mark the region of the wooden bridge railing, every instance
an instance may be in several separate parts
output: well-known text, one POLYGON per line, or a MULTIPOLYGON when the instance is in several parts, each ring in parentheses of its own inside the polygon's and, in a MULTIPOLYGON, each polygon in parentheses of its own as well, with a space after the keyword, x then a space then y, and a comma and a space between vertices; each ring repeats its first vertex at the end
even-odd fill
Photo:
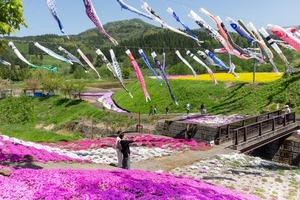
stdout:
POLYGON ((275 116, 271 118, 256 122, 256 123, 251 124, 241 127, 237 128, 233 130, 234 134, 233 133, 234 136, 232 141, 234 145, 237 145, 246 141, 254 138, 271 132, 288 125, 290 123, 296 123, 296 113, 294 112, 289 113, 291 114, 284 114, 279 116, 275 116))
POLYGON ((230 141, 233 139, 235 131, 234 130, 238 128, 253 124, 257 122, 265 120, 274 118, 275 117, 281 116, 282 112, 282 110, 277 110, 270 112, 259 115, 249 117, 241 120, 242 121, 235 122, 218 127, 218 132, 215 139, 215 143, 218 144, 225 142, 230 141))

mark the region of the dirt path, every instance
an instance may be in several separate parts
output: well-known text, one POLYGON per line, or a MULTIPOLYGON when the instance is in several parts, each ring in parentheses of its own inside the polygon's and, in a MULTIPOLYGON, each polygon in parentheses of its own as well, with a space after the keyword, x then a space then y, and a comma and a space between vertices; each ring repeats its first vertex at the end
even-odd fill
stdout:
POLYGON ((200 160, 204 158, 210 158, 216 155, 217 154, 226 154, 232 152, 234 152, 234 150, 228 148, 224 148, 224 146, 214 146, 212 149, 204 151, 193 151, 191 150, 180 153, 180 154, 163 157, 156 158, 149 160, 144 161, 137 163, 132 163, 131 169, 137 169, 153 171, 157 171, 161 170, 165 172, 167 172, 175 168, 193 164, 195 162, 200 160))

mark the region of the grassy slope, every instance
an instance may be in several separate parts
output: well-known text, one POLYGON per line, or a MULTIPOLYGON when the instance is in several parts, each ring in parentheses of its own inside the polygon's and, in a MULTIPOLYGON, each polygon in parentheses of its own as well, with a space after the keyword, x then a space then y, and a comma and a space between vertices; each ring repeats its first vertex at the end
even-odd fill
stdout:
MULTIPOLYGON (((157 80, 145 78, 148 91, 152 100, 146 103, 142 89, 137 81, 127 84, 134 97, 133 99, 122 89, 112 97, 118 105, 123 108, 132 112, 139 112, 148 114, 150 105, 157 105, 159 115, 165 112, 165 106, 169 105, 171 113, 185 113, 185 104, 189 102, 191 105, 191 112, 199 112, 200 102, 204 102, 209 114, 254 114, 283 108, 284 104, 290 104, 293 111, 298 111, 300 102, 298 98, 300 81, 299 82, 300 72, 290 77, 284 77, 274 82, 261 84, 242 83, 236 82, 235 83, 229 82, 224 83, 220 82, 218 86, 214 86, 211 81, 195 81, 169 80, 174 94, 180 106, 176 106, 172 101, 165 85, 161 86, 158 84, 157 80)), ((54 96, 49 98, 32 98, 32 103, 36 105, 36 110, 38 113, 37 125, 49 126, 54 124, 54 131, 58 130, 66 126, 75 120, 92 120, 96 123, 100 123, 112 130, 122 129, 131 130, 137 122, 137 116, 133 117, 110 112, 104 112, 94 107, 85 101, 77 99, 66 99, 60 96, 54 96)), ((38 128, 34 125, 7 125, 0 126, 0 130, 3 134, 31 141, 44 141, 53 142, 65 140, 72 140, 80 138, 78 133, 74 133, 62 132, 58 135, 53 132, 38 128)), ((163 116, 143 117, 141 123, 148 123, 163 117, 163 116)))
POLYGON ((163 113, 166 106, 169 105, 171 113, 181 113, 185 112, 185 106, 188 101, 191 105, 191 112, 198 112, 201 102, 204 102, 207 109, 208 113, 219 114, 229 114, 233 113, 242 114, 251 114, 260 113, 277 109, 282 109, 286 103, 290 105, 296 112, 300 103, 297 97, 300 83, 299 79, 300 72, 289 77, 284 77, 276 81, 269 83, 244 83, 236 82, 232 83, 228 82, 219 82, 219 86, 214 86, 211 81, 189 81, 171 80, 169 81, 174 94, 180 106, 176 106, 172 101, 165 85, 159 86, 157 81, 152 79, 145 79, 148 92, 151 97, 151 101, 146 102, 141 88, 138 82, 130 83, 132 84, 126 85, 133 95, 134 99, 129 98, 128 94, 123 90, 117 93, 113 97, 114 101, 121 107, 133 112, 148 113, 150 105, 157 105, 158 109, 158 112, 163 113))
POLYGON ((135 118, 128 118, 128 116, 120 115, 110 112, 104 112, 92 106, 83 100, 75 99, 66 99, 59 96, 54 96, 47 98, 31 98, 32 103, 36 106, 36 112, 38 113, 38 117, 37 121, 35 125, 26 124, 24 125, 18 124, 4 125, 0 126, 0 133, 10 136, 30 141, 39 142, 51 142, 75 140, 80 138, 79 134, 76 130, 71 133, 67 131, 59 131, 59 135, 53 132, 58 130, 64 128, 69 125, 71 121, 93 119, 94 122, 101 122, 107 127, 111 129, 116 129, 122 127, 128 127, 132 126, 138 122, 135 118), (43 127, 54 126, 51 132, 41 128, 36 127, 43 127))

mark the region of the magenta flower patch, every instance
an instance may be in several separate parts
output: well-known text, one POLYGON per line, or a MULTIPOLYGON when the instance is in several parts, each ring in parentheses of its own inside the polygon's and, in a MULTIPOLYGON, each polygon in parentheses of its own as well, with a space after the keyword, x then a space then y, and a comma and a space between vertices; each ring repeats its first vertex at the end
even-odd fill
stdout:
POLYGON ((9 177, 0 176, 0 183, 1 187, 6 189, 1 191, 0 196, 1 199, 95 199, 99 200, 116 199, 155 199, 159 200, 172 199, 198 199, 211 200, 209 199, 255 200, 261 199, 254 195, 243 194, 243 192, 231 190, 225 187, 213 185, 197 179, 185 177, 175 176, 169 174, 148 172, 137 170, 115 170, 111 171, 105 170, 69 170, 65 169, 45 170, 18 169, 20 170, 13 170, 9 177))

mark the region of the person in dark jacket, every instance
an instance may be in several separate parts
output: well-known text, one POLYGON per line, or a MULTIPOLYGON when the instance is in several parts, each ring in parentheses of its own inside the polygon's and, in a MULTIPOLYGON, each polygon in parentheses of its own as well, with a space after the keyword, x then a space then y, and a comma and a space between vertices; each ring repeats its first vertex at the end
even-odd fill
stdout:
POLYGON ((122 149, 121 151, 123 155, 122 166, 123 169, 130 169, 130 149, 129 144, 135 142, 135 140, 126 140, 125 135, 124 137, 124 133, 121 133, 120 136, 121 140, 120 142, 122 149))

